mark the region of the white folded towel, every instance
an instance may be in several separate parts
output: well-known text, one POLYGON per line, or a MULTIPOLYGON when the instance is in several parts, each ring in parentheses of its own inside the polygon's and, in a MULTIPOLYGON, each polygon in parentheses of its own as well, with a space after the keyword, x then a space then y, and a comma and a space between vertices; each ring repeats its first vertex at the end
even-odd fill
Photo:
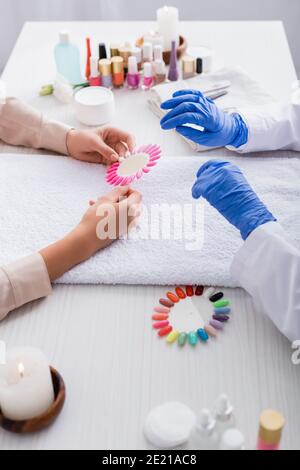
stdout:
MULTIPOLYGON (((153 87, 150 92, 148 102, 150 109, 161 119, 166 112, 160 108, 161 103, 166 100, 171 98, 174 92, 181 89, 196 89, 202 91, 205 95, 209 97, 212 90, 229 82, 228 94, 221 97, 216 100, 216 104, 225 111, 232 112, 239 109, 251 108, 272 103, 274 100, 270 94, 266 91, 254 80, 245 72, 239 67, 234 67, 230 68, 225 68, 213 73, 198 75, 190 79, 166 83, 153 87)), ((195 151, 207 151, 207 147, 201 146, 181 136, 195 151)))
MULTIPOLYGON (((197 170, 208 158, 194 156, 190 157, 162 158, 156 167, 133 186, 142 192, 144 204, 149 212, 151 204, 179 204, 181 208, 188 207, 191 203, 196 207, 204 208, 204 246, 198 251, 189 251, 193 227, 187 231, 184 239, 138 239, 146 234, 147 216, 146 211, 142 216, 139 229, 131 240, 119 240, 84 263, 76 267, 60 279, 60 283, 113 283, 136 284, 198 284, 234 286, 229 274, 229 268, 233 257, 243 243, 238 231, 204 201, 194 201, 191 196, 191 188, 197 170)), ((104 182, 105 168, 100 165, 93 165, 58 156, 13 155, 1 154, 0 162, 0 265, 32 253, 62 237, 78 223, 88 206, 88 201, 112 189, 104 182)), ((240 166, 258 193, 300 248, 300 160, 296 158, 264 158, 254 157, 231 157, 232 161, 240 166)), ((154 217, 152 229, 157 229, 159 223, 154 217)), ((184 225, 189 226, 188 217, 184 225)))

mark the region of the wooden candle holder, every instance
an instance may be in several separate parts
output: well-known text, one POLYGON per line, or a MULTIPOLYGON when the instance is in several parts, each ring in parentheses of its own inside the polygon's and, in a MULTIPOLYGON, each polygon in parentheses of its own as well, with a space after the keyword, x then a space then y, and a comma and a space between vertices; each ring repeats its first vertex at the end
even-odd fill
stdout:
POLYGON ((21 421, 12 420, 5 417, 2 413, 0 408, 0 426, 6 430, 11 432, 23 434, 24 433, 29 433, 39 431, 47 427, 53 423, 59 414, 64 404, 65 400, 66 392, 64 380, 57 370, 50 366, 51 375, 53 384, 54 392, 54 401, 48 409, 42 414, 34 418, 21 421))
MULTIPOLYGON (((177 57, 178 61, 186 52, 187 48, 187 41, 185 37, 181 36, 179 36, 179 45, 177 49, 177 57)), ((170 65, 171 51, 164 51, 163 54, 163 59, 166 65, 170 65)), ((136 40, 136 46, 141 48, 142 47, 144 42, 144 39, 145 38, 141 37, 136 40)))

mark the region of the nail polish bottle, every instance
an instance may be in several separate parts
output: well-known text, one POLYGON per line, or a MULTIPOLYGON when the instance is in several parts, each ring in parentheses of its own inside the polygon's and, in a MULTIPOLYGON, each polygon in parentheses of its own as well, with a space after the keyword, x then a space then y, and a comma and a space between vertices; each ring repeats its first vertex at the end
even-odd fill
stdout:
POLYGON ((112 68, 112 78, 114 87, 119 88, 123 87, 124 83, 124 61, 122 57, 118 56, 114 56, 111 58, 112 68))
POLYGON ((183 79, 185 79, 192 78, 195 74, 195 60, 193 57, 189 56, 184 56, 182 59, 182 75, 183 79))
POLYGON ((126 46, 123 46, 119 47, 119 57, 120 55, 123 59, 124 61, 124 67, 125 75, 127 74, 128 68, 128 60, 131 55, 131 49, 126 46))
POLYGON ((217 450, 219 442, 218 441, 218 435, 216 431, 216 421, 208 409, 202 409, 200 412, 199 417, 195 426, 191 434, 189 445, 189 449, 194 450, 217 450))
POLYGON ((107 88, 111 88, 112 86, 112 80, 111 65, 111 61, 108 59, 101 59, 99 62, 99 70, 101 74, 101 78, 102 86, 107 88))
POLYGON ((90 73, 89 82, 90 86, 100 86, 101 84, 101 78, 98 69, 98 58, 96 57, 90 57, 90 73))
POLYGON ((234 450, 238 451, 245 450, 245 444, 244 446, 245 440, 243 434, 237 429, 232 428, 225 431, 221 439, 220 451, 221 450, 226 450, 230 451, 234 450))
POLYGON ((90 64, 91 54, 91 50, 90 39, 88 36, 86 39, 86 55, 87 53, 86 62, 86 68, 85 75, 87 80, 89 80, 91 73, 90 64))
POLYGON ((152 43, 148 42, 145 42, 142 47, 142 59, 143 63, 148 62, 152 62, 153 60, 153 48, 152 43))
POLYGON ((162 46, 158 44, 156 45, 154 45, 153 51, 154 61, 157 60, 163 60, 162 46))
POLYGON ((115 56, 119 56, 119 48, 122 46, 119 44, 110 44, 110 56, 111 58, 115 56))
POLYGON ((215 405, 215 411, 214 416, 216 420, 216 430, 219 435, 220 440, 222 436, 227 429, 234 428, 235 424, 235 420, 233 412, 233 407, 228 398, 225 394, 221 394, 218 398, 215 405))
POLYGON ((177 61, 177 57, 176 42, 174 41, 172 41, 171 52, 170 65, 169 69, 168 78, 170 81, 177 81, 178 79, 179 73, 178 75, 177 61))
POLYGON ((108 58, 107 57, 107 53, 105 43, 99 43, 99 60, 104 59, 108 58))
POLYGON ((143 81, 142 88, 143 90, 147 90, 151 88, 154 82, 153 72, 153 68, 151 63, 149 62, 145 62, 143 66, 143 81))
POLYGON ((131 55, 136 57, 137 60, 138 70, 141 70, 142 68, 142 52, 141 48, 137 47, 133 47, 131 51, 131 55))
POLYGON ((127 81, 127 85, 129 89, 137 89, 139 86, 140 81, 140 77, 138 71, 137 62, 136 57, 132 56, 131 55, 128 59, 128 66, 127 81))
POLYGON ((282 433, 285 422, 284 418, 281 414, 276 411, 272 410, 264 410, 260 416, 259 429, 259 433, 257 443, 257 450, 265 450, 274 451, 279 450, 282 433))
POLYGON ((196 60, 196 73, 198 74, 202 74, 203 72, 203 62, 202 58, 198 57, 196 60))
POLYGON ((157 84, 164 83, 166 80, 166 68, 165 64, 163 60, 155 60, 154 63, 154 71, 155 75, 154 78, 155 84, 157 84))

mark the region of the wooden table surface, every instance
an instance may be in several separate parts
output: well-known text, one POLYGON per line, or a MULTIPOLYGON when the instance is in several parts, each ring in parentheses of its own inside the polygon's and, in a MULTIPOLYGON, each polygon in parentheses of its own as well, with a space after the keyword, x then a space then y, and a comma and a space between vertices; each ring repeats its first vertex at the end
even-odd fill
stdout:
MULTIPOLYGON (((172 399, 186 403, 196 411, 212 404, 219 393, 226 392, 234 403, 238 427, 245 433, 247 448, 255 447, 259 413, 265 408, 274 407, 285 415, 287 423, 283 440, 284 449, 300 448, 299 394, 300 390, 300 368, 291 364, 291 345, 260 312, 255 312, 250 297, 240 289, 225 289, 225 293, 231 299, 235 315, 225 333, 204 348, 178 350, 176 346, 168 347, 157 339, 151 329, 151 312, 154 304, 165 291, 163 287, 147 286, 54 286, 53 294, 46 299, 35 302, 16 311, 0 324, 0 338, 10 347, 17 345, 29 345, 40 347, 47 355, 51 364, 59 369, 66 381, 67 399, 62 414, 51 428, 38 434, 25 436, 14 435, 0 430, 0 449, 135 449, 149 447, 142 434, 143 421, 151 407, 172 399)), ((41 85, 50 82, 55 74, 53 48, 61 29, 69 29, 75 42, 79 44, 84 58, 84 38, 89 34, 94 42, 132 41, 142 33, 153 28, 154 24, 146 22, 92 22, 46 23, 26 23, 1 78, 7 82, 9 93, 24 99, 51 117, 77 126, 71 107, 61 105, 51 98, 38 98, 37 93, 41 85)), ((278 99, 287 99, 296 76, 284 30, 281 22, 181 22, 181 30, 192 46, 203 44, 214 48, 218 60, 226 65, 239 64, 278 99)), ((156 117, 147 108, 143 93, 121 90, 116 93, 117 113, 113 123, 135 133, 139 142, 155 141, 162 146, 165 155, 188 155, 193 153, 178 136, 160 132, 156 117)), ((34 151, 0 144, 0 152, 34 153, 34 151)))

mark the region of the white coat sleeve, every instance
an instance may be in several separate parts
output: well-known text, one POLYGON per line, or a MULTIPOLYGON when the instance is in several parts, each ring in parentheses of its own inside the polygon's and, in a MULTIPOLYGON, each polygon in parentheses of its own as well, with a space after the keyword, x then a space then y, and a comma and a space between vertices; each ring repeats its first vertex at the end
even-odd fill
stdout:
POLYGON ((300 339, 300 252, 293 245, 278 222, 270 222, 259 227, 251 233, 235 257, 231 267, 231 275, 253 298, 256 308, 270 318, 281 332, 292 341, 300 339))
POLYGON ((300 151, 300 103, 296 104, 277 104, 260 107, 252 110, 243 109, 236 111, 242 116, 248 127, 248 142, 244 145, 238 148, 230 146, 228 148, 239 153, 243 153, 278 150, 291 150, 300 151))

